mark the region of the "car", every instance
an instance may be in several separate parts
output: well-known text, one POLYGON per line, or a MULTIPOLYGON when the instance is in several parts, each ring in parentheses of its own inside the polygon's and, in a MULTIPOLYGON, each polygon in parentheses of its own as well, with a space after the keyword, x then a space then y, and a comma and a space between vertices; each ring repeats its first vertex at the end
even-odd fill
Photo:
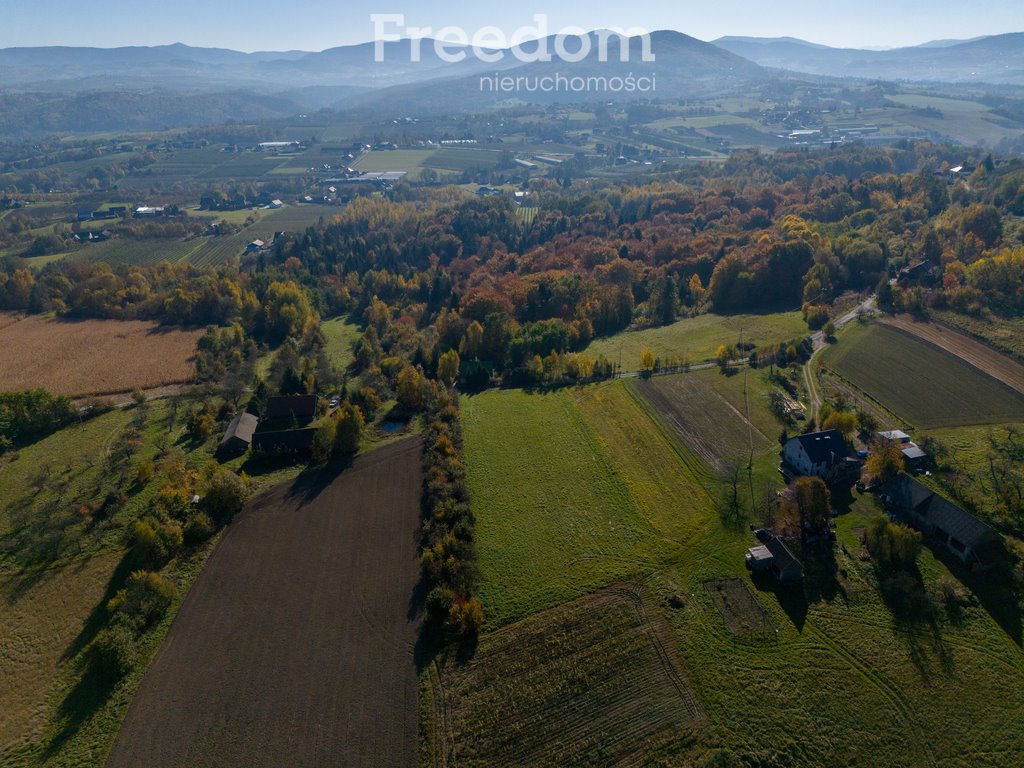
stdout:
POLYGON ((858 493, 864 493, 866 488, 865 484, 861 480, 855 483, 855 488, 858 493))
POLYGON ((329 407, 333 409, 333 408, 337 408, 339 406, 340 402, 337 398, 332 398, 329 402, 329 407))

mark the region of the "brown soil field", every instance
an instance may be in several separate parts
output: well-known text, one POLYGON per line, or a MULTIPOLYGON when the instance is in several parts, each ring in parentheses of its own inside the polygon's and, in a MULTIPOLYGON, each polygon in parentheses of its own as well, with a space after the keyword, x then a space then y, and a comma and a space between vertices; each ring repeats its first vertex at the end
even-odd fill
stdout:
POLYGON ((959 358, 968 364, 1000 381, 1020 393, 1024 395, 1024 366, 999 352, 960 332, 936 323, 915 321, 907 315, 883 318, 882 323, 906 333, 959 358))
POLYGON ((107 395, 188 382, 194 375, 193 358, 197 341, 203 330, 169 329, 144 321, 89 320, 69 321, 35 316, 21 317, 6 313, 0 315, 0 347, 3 351, 3 364, 0 368, 0 392, 44 387, 56 393, 71 396, 107 395))
POLYGON ((418 750, 418 678, 414 655, 419 623, 417 593, 420 574, 418 554, 421 486, 421 439, 411 437, 361 457, 339 475, 298 481, 258 497, 235 519, 193 585, 132 702, 106 764, 111 768, 177 766, 311 767, 318 766, 387 767, 416 766, 418 750))
POLYGON ((483 636, 471 661, 467 663, 456 654, 428 667, 429 691, 425 703, 429 728, 425 750, 434 766, 521 766, 563 768, 570 766, 631 766, 664 764, 658 758, 682 750, 704 721, 658 609, 647 605, 638 586, 613 587, 530 617, 483 636))

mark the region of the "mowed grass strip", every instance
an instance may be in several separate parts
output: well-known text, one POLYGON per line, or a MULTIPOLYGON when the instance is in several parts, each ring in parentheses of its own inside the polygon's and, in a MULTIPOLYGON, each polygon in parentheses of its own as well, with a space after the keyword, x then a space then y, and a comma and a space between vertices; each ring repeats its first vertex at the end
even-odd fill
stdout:
POLYGON ((772 442, 747 419, 743 412, 732 405, 712 387, 708 377, 695 374, 680 374, 635 381, 632 386, 659 412, 667 423, 689 447, 719 473, 724 472, 730 463, 745 462, 752 453, 759 454, 771 448, 772 442))
POLYGON ((593 591, 635 573, 652 569, 675 549, 645 516, 614 467, 609 452, 586 421, 572 394, 565 390, 544 394, 508 390, 487 392, 462 399, 469 490, 476 519, 480 570, 479 595, 485 607, 488 626, 492 628, 593 591))
POLYGON ((62 395, 79 396, 122 393, 138 388, 146 389, 187 382, 194 376, 193 357, 201 329, 162 328, 154 323, 142 321, 86 320, 66 321, 38 316, 30 316, 0 329, 0 347, 3 351, 3 365, 0 369, 0 391, 12 391, 42 387, 62 395))
POLYGON ((625 332, 595 340, 586 349, 592 355, 602 354, 613 362, 621 361, 623 371, 635 371, 641 368, 641 353, 645 347, 650 347, 656 357, 663 359, 669 356, 688 359, 692 363, 712 360, 719 346, 737 344, 742 333, 744 343, 751 343, 762 346, 808 335, 807 328, 799 312, 749 315, 745 314, 727 315, 706 314, 680 320, 670 325, 625 332))
POLYGON ((573 393, 574 399, 596 436, 610 456, 616 477, 624 484, 644 517, 664 536, 678 542, 684 542, 703 532, 712 517, 710 510, 713 503, 697 476, 707 473, 696 457, 680 450, 645 412, 624 381, 577 389, 573 393))
POLYGON ((897 415, 920 428, 932 428, 1024 420, 1024 397, 992 378, 949 354, 887 326, 873 324, 853 327, 842 336, 839 342, 825 353, 824 362, 842 377, 880 402, 897 415))
POLYGON ((452 764, 463 766, 611 766, 648 764, 654 757, 678 751, 692 739, 693 729, 701 719, 673 650, 665 648, 658 629, 649 622, 637 595, 612 589, 536 615, 483 637, 471 663, 462 666, 453 658, 439 667, 432 696, 445 702, 446 717, 433 726, 433 753, 454 747, 452 764))

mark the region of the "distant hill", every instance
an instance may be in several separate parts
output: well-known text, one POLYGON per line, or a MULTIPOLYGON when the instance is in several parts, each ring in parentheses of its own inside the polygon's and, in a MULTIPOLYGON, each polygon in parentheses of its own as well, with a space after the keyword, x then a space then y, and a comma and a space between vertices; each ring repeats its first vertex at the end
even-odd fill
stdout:
MULTIPOLYGON (((659 31, 651 34, 651 49, 656 61, 642 62, 641 40, 635 37, 628 42, 628 62, 621 61, 621 47, 614 39, 608 43, 608 61, 600 61, 596 35, 590 33, 591 53, 585 59, 573 63, 562 61, 523 63, 513 60, 514 66, 496 67, 469 75, 389 88, 357 97, 353 102, 365 109, 398 110, 420 114, 488 108, 513 103, 538 103, 542 104, 595 101, 628 101, 647 98, 691 98, 727 92, 738 87, 770 80, 778 74, 713 45, 674 31, 659 31), (619 90, 590 86, 592 78, 614 86, 616 77, 625 82, 630 78, 651 78, 653 91, 619 90), (588 85, 582 90, 563 89, 546 91, 532 86, 543 78, 559 77, 588 85), (494 87, 494 80, 510 79, 518 85, 510 90, 494 87)), ((567 51, 579 50, 579 38, 566 42, 567 51)))
POLYGON ((1024 85, 1024 33, 1011 33, 962 41, 940 40, 913 47, 874 51, 870 50, 833 48, 791 38, 764 38, 724 37, 712 42, 717 46, 766 67, 836 77, 850 77, 904 81, 1024 85))

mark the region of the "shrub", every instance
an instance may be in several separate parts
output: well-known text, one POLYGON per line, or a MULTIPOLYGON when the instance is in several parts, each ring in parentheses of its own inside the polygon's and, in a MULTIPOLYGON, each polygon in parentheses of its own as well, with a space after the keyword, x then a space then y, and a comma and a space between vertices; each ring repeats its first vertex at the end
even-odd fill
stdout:
POLYGON ((203 510, 215 521, 221 524, 226 524, 243 508, 248 492, 248 485, 244 479, 229 469, 218 466, 207 479, 203 490, 202 499, 203 510))
POLYGON ((869 551, 878 562, 885 566, 907 566, 913 564, 920 553, 922 545, 922 534, 902 524, 894 524, 883 518, 877 518, 868 525, 865 534, 866 543, 869 551))
POLYGON ((135 635, 129 627, 122 625, 114 625, 100 631, 93 643, 91 650, 91 661, 102 676, 110 680, 118 680, 125 676, 134 666, 138 658, 135 635))
POLYGON ((183 530, 184 541, 190 546, 196 546, 208 540, 215 533, 215 526, 210 516, 203 512, 197 510, 188 520, 183 530))
POLYGON ((112 619, 111 625, 121 625, 137 631, 143 630, 153 625, 165 616, 177 593, 174 583, 154 571, 136 570, 130 575, 125 587, 120 590, 108 602, 107 607, 112 619))

